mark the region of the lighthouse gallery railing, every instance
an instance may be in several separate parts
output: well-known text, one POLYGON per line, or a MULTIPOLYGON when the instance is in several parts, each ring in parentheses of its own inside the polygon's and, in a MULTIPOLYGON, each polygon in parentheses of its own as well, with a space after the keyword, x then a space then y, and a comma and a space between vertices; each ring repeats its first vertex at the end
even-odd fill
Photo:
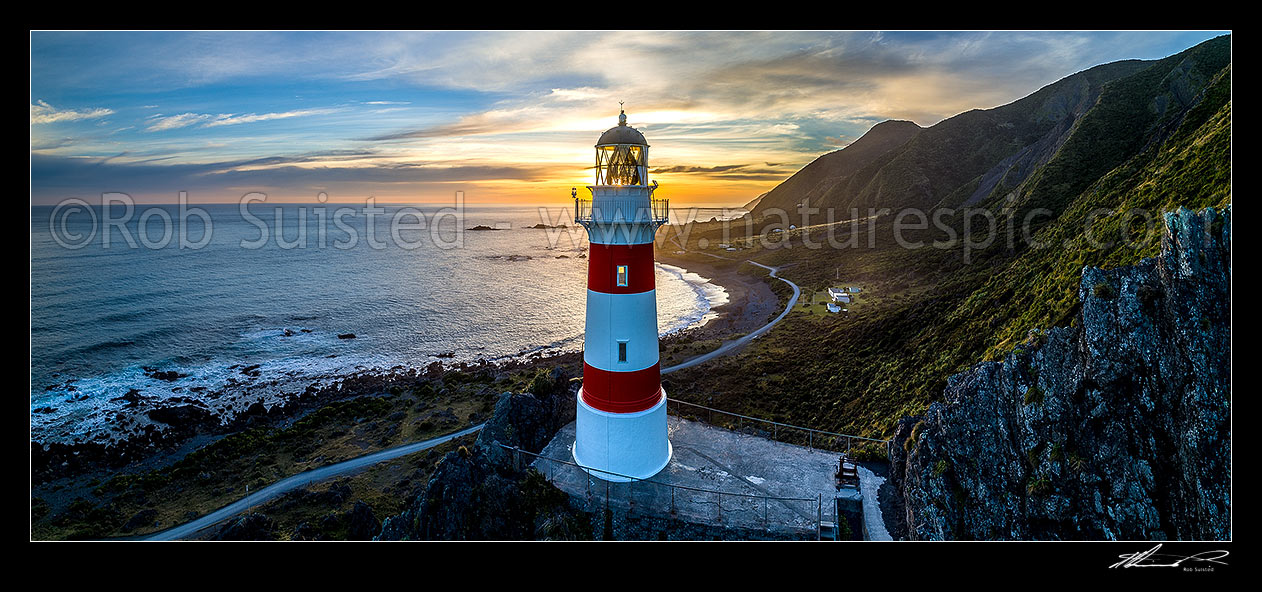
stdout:
POLYGON ((644 207, 644 200, 640 198, 609 198, 601 200, 601 206, 594 209, 592 198, 575 198, 574 221, 579 224, 592 222, 594 214, 601 221, 617 223, 638 222, 651 222, 659 226, 668 223, 669 207, 669 199, 650 199, 648 207, 644 207))

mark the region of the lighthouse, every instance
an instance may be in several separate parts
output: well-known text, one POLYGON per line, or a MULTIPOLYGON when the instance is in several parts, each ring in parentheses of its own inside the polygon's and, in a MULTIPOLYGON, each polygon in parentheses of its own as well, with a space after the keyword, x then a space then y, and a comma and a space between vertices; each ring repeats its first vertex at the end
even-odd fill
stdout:
POLYGON ((591 198, 579 198, 574 188, 575 221, 587 230, 589 241, 583 383, 577 399, 576 438, 573 449, 574 460, 592 475, 610 481, 650 478, 667 466, 673 452, 667 434, 666 394, 661 386, 653 243, 656 229, 667 222, 668 201, 654 198, 657 182, 648 183, 648 144, 643 134, 626 124, 626 113, 621 111, 616 125, 603 133, 596 143, 595 184, 587 186, 591 198))

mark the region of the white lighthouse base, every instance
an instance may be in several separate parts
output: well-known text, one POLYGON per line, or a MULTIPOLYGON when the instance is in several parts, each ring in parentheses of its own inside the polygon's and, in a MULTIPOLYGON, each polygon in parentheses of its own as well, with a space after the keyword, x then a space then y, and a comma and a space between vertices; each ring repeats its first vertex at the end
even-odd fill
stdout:
POLYGON ((576 438, 573 449, 574 460, 588 473, 603 480, 614 482, 624 482, 652 477, 666 467, 672 457, 672 448, 668 439, 666 397, 663 390, 661 401, 647 410, 631 413, 610 413, 593 408, 584 402, 580 393, 578 397, 576 424, 576 438))

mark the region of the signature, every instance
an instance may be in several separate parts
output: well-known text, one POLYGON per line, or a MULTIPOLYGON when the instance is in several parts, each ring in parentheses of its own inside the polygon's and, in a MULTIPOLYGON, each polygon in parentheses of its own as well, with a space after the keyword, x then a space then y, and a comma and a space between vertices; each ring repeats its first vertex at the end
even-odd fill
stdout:
POLYGON ((1159 544, 1146 551, 1119 555, 1120 561, 1110 566, 1110 568, 1153 567, 1181 567, 1185 562, 1192 563, 1204 563, 1214 565, 1228 565, 1222 560, 1230 553, 1225 550, 1216 550, 1206 551, 1187 556, 1183 556, 1166 553, 1158 553, 1163 544, 1159 544))

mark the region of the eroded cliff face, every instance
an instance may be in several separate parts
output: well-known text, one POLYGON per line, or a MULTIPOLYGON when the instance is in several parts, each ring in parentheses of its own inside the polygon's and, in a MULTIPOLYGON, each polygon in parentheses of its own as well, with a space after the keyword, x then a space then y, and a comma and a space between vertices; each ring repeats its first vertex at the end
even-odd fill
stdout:
POLYGON ((903 418, 896 433, 891 476, 904 501, 910 539, 1230 539, 1230 351, 1231 209, 1197 212, 1184 209, 1166 214, 1161 254, 1132 267, 1108 270, 1085 267, 1079 291, 1081 310, 1073 326, 1035 335, 1001 362, 985 362, 949 379, 942 402, 933 403, 923 417, 903 418))

